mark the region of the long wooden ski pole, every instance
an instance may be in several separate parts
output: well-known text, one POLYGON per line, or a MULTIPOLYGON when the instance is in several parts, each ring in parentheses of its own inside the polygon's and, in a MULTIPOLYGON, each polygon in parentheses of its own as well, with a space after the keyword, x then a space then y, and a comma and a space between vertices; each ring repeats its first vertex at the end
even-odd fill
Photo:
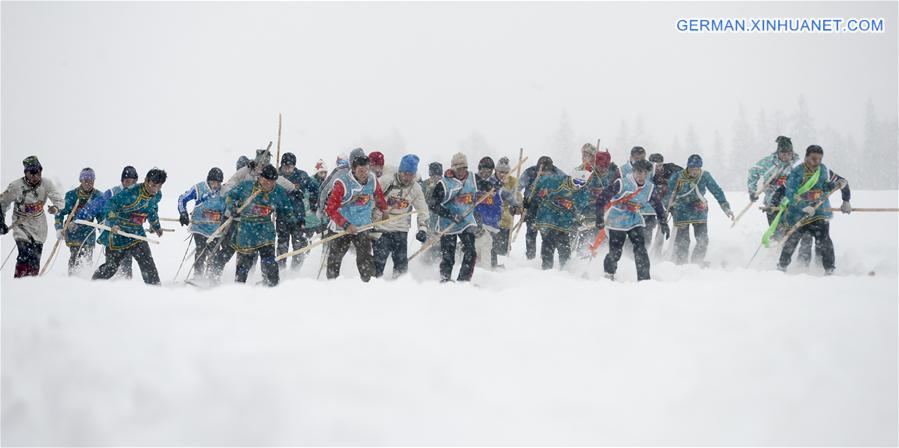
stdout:
MULTIPOLYGON (((410 261, 438 242, 445 235, 459 224, 454 222, 453 224, 449 226, 444 230, 440 232, 432 238, 428 240, 411 256, 407 259, 410 261)), ((494 194, 496 188, 491 188, 487 193, 471 206, 466 211, 462 216, 463 219, 472 213, 478 205, 494 194)))
MULTIPOLYGON (((765 191, 773 180, 780 174, 780 171, 776 166, 773 168, 774 172, 759 189, 756 190, 755 196, 758 197, 765 191)), ((752 201, 745 207, 740 212, 733 220, 731 227, 732 229, 739 220, 751 207, 756 201, 752 201)))
MULTIPOLYGON (((148 242, 149 243, 157 244, 161 243, 157 240, 142 236, 121 231, 113 232, 118 235, 130 238, 148 242)), ((84 225, 107 231, 112 232, 112 228, 108 226, 103 224, 99 224, 79 219, 75 219, 73 222, 77 224, 84 225)))
POLYGON ((6 258, 4 260, 2 265, 0 265, 0 272, 4 268, 16 248, 16 246, 12 246, 14 247, 11 247, 10 251, 6 258))
POLYGON ((78 210, 79 206, 81 202, 81 198, 78 198, 74 207, 67 217, 62 228, 63 238, 57 239, 48 259, 39 273, 39 276, 43 276, 48 271, 56 257, 61 243, 65 238, 65 233, 78 210))
POLYGON ((278 119, 278 123, 277 146, 276 148, 277 154, 275 162, 273 165, 277 166, 280 162, 280 152, 281 140, 282 120, 282 116, 279 112, 278 119))
MULTIPOLYGON (((542 176, 543 172, 543 165, 538 170, 538 172, 534 180, 530 186, 528 194, 524 198, 530 204, 533 199, 533 195, 535 192, 537 184, 542 176)), ((525 221, 524 216, 522 216, 515 228, 510 232, 511 236, 511 240, 513 243, 516 239, 522 225, 525 221)))
MULTIPOLYGON (((778 245, 783 244, 790 238, 792 234, 796 232, 801 226, 802 222, 802 218, 797 222, 797 223, 793 225, 780 241, 779 240, 778 245)), ((837 191, 839 191, 837 188, 831 191, 823 198, 812 207, 816 210, 827 201, 830 196, 837 191)))
MULTIPOLYGON (((226 230, 233 223, 233 217, 229 216, 227 220, 213 232, 210 236, 205 247, 202 249, 197 257, 202 258, 207 250, 210 250, 211 247, 217 247, 221 242, 221 238, 226 230)), ((257 188, 237 210, 238 214, 242 212, 262 190, 257 188)), ((187 273, 185 280, 189 279, 193 271, 194 265, 197 263, 192 263, 190 268, 187 273)), ((271 141, 268 146, 271 147, 271 141)))
MULTIPOLYGON (((347 230, 335 233, 335 234, 321 239, 302 248, 289 252, 280 255, 275 258, 278 261, 285 259, 289 257, 305 253, 322 244, 343 236, 349 234, 347 230)), ((419 213, 420 212, 416 210, 392 216, 389 218, 376 222, 358 227, 357 229, 357 233, 407 216, 419 213)))

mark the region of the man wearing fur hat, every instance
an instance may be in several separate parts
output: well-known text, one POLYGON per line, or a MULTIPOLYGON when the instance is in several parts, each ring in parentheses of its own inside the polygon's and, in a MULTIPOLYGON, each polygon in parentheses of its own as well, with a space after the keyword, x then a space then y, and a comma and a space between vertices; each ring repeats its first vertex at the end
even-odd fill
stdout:
MULTIPOLYGON (((380 219, 385 219, 395 215, 407 213, 413 210, 417 211, 416 224, 417 231, 415 237, 419 242, 424 243, 427 239, 427 227, 429 219, 428 206, 421 188, 417 180, 419 157, 413 154, 406 154, 401 160, 397 173, 387 178, 382 177, 380 181, 388 208, 380 219)), ((379 225, 374 230, 382 235, 373 242, 374 276, 379 278, 383 275, 388 257, 392 256, 393 264, 393 278, 397 277, 405 273, 408 267, 407 252, 408 233, 411 227, 412 216, 407 217, 379 225)))
POLYGON ((36 156, 30 156, 23 160, 24 176, 10 183, 0 197, 0 234, 5 234, 12 229, 18 250, 14 278, 39 275, 41 255, 48 228, 44 212, 44 206, 48 199, 53 204, 46 210, 55 215, 63 204, 63 197, 50 182, 42 179, 42 167, 36 156), (8 228, 5 222, 5 212, 14 203, 13 214, 14 220, 8 228))
POLYGON ((475 204, 478 190, 474 177, 468 170, 467 156, 459 152, 452 157, 450 169, 446 171, 432 192, 433 212, 438 215, 437 231, 446 232, 440 239, 441 255, 440 272, 441 282, 450 282, 455 261, 457 241, 461 241, 463 258, 457 279, 459 281, 471 281, 476 261, 475 236, 478 224, 469 209, 475 204))
POLYGON ((71 250, 68 265, 68 275, 75 275, 83 263, 90 265, 96 241, 96 233, 93 227, 76 224, 71 222, 66 226, 67 215, 75 215, 91 201, 102 194, 94 188, 95 174, 92 168, 84 168, 79 175, 79 187, 65 193, 65 205, 55 217, 55 227, 57 231, 57 238, 65 241, 66 246, 71 250))

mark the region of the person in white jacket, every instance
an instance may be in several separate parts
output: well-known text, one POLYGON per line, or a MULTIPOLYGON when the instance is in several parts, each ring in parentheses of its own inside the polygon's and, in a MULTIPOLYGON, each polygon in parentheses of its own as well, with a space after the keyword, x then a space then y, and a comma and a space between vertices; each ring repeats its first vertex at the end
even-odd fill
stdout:
MULTIPOLYGON (((417 227, 416 239, 423 244, 427 239, 427 233, 429 217, 428 207, 422 190, 417 178, 419 157, 413 154, 408 154, 402 158, 397 173, 389 177, 382 177, 380 181, 382 190, 388 206, 387 216, 376 217, 375 221, 388 218, 392 215, 397 215, 409 212, 413 209, 418 212, 416 217, 417 227)), ((411 215, 377 226, 374 230, 382 235, 373 243, 373 253, 375 265, 375 277, 381 277, 385 269, 387 258, 392 255, 394 278, 406 272, 408 267, 407 250, 408 232, 411 227, 411 215)))
POLYGON ((11 229, 18 249, 14 278, 39 275, 43 244, 46 240, 48 228, 44 211, 44 207, 48 199, 53 203, 48 209, 49 213, 55 215, 64 204, 64 198, 50 182, 42 179, 42 167, 36 156, 30 156, 23 160, 24 176, 10 183, 0 198, 0 234, 6 234, 11 229), (14 203, 13 214, 14 220, 8 228, 5 223, 5 212, 14 203))

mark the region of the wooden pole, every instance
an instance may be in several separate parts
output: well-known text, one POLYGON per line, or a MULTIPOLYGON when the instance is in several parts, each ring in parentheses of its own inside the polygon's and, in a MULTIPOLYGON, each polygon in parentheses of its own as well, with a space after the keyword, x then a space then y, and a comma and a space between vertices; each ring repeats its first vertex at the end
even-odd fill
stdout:
MULTIPOLYGON (((335 234, 321 239, 302 248, 279 255, 275 259, 278 261, 285 259, 289 257, 305 253, 322 244, 346 235, 349 232, 344 230, 335 234)), ((357 228, 357 233, 366 230, 370 229, 375 227, 420 212, 417 210, 412 211, 392 216, 389 218, 376 222, 361 226, 357 228)))
MULTIPOLYGON (((130 238, 148 242, 149 243, 157 244, 161 243, 157 240, 142 236, 121 231, 112 233, 122 236, 130 238)), ((112 232, 112 228, 106 225, 94 223, 92 222, 79 219, 75 219, 74 223, 88 226, 107 231, 112 232)))
MULTIPOLYGON (((407 261, 410 261, 423 252, 432 246, 451 230, 459 224, 454 222, 453 224, 449 226, 444 230, 440 232, 434 237, 423 243, 419 250, 409 257, 407 261)), ((496 188, 491 188, 487 193, 471 206, 466 211, 463 215, 463 219, 472 213, 478 205, 494 194, 496 188)))
MULTIPOLYGON (((768 187, 773 180, 780 174, 780 170, 776 169, 776 165, 774 168, 774 172, 759 189, 756 189, 755 196, 760 196, 768 187)), ((747 206, 742 209, 738 215, 734 218, 732 223, 731 228, 733 228, 739 220, 748 210, 754 203, 756 201, 751 201, 747 206)))
MULTIPOLYGON (((535 191, 537 184, 542 176, 544 167, 540 166, 534 180, 530 186, 528 194, 523 198, 530 203, 533 199, 533 195, 535 191)), ((521 227, 525 220, 523 215, 515 228, 510 233, 512 243, 516 240, 521 227)))
POLYGON ((44 265, 42 269, 39 273, 39 276, 43 276, 49 269, 55 259, 59 249, 61 241, 65 239, 65 232, 69 226, 71 222, 78 210, 81 200, 82 199, 78 198, 75 205, 72 210, 67 217, 62 229, 63 235, 63 239, 57 239, 47 261, 44 265))
POLYGON ((282 116, 279 112, 278 119, 278 124, 277 145, 276 149, 277 153, 276 160, 273 165, 278 166, 280 163, 280 154, 281 140, 282 120, 282 116))

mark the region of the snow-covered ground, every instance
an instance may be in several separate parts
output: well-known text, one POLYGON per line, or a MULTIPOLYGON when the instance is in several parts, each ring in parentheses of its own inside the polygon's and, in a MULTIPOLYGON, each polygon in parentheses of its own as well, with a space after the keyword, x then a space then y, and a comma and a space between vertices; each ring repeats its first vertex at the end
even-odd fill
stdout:
MULTIPOLYGON (((414 263, 409 277, 362 284, 348 255, 340 281, 315 281, 320 252, 312 252, 300 274, 285 277, 276 289, 231 284, 233 265, 224 285, 207 291, 171 282, 185 249, 181 228, 153 249, 164 287, 146 287, 139 280, 99 282, 65 277, 65 252, 46 278, 13 281, 10 265, 2 273, 2 437, 3 445, 308 445, 530 445, 897 445, 897 259, 899 227, 896 213, 837 215, 832 222, 838 274, 823 278, 820 267, 784 275, 774 269, 776 253, 763 250, 750 268, 745 268, 764 227, 764 216, 753 210, 732 230, 716 205, 712 205, 710 269, 654 260, 651 281, 636 284, 633 260, 623 258, 616 283, 601 279, 601 259, 572 265, 566 272, 539 270, 539 260, 525 261, 521 234, 503 272, 476 271, 474 284, 438 285, 436 267, 414 263)), ((854 207, 896 207, 897 192, 854 191, 854 207)), ((174 191, 166 190, 162 216, 174 216, 174 191)), ((745 205, 745 193, 730 193, 735 210, 745 205)), ((5 236, 0 249, 5 257, 13 240, 5 236)))

